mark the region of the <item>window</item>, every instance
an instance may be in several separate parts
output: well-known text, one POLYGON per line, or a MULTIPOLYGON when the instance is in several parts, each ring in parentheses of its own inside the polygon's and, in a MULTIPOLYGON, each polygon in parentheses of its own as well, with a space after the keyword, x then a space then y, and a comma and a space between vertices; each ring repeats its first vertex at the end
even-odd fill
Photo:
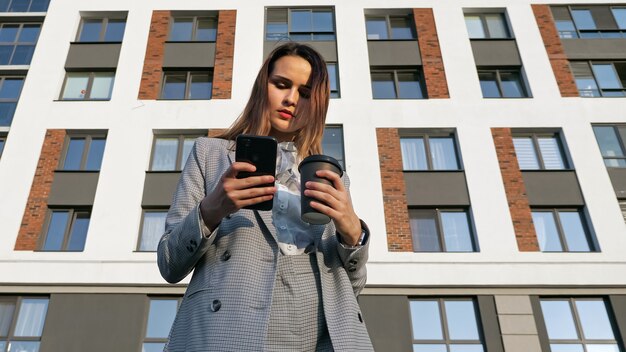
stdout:
POLYGON ((126 22, 126 18, 83 18, 81 22, 79 33, 77 39, 78 42, 122 42, 124 34, 126 22))
POLYGON ((408 15, 387 15, 385 16, 366 16, 366 20, 367 40, 416 40, 415 27, 412 16, 408 15))
POLYGON ((0 76, 0 126, 10 126, 11 124, 20 95, 24 81, 24 77, 14 76, 0 76))
POLYGON ((44 12, 48 10, 49 0, 4 0, 0 2, 0 12, 44 12))
POLYGON ((0 25, 0 65, 29 65, 31 61, 40 31, 41 27, 41 23, 4 23, 0 25))
POLYGON ((159 135, 154 140, 153 150, 150 167, 150 171, 180 171, 184 166, 196 139, 200 135, 190 135, 182 134, 180 135, 159 135))
POLYGON ((401 148, 403 163, 403 171, 432 170, 460 170, 454 137, 449 134, 439 135, 425 135, 407 138, 401 138, 401 148))
POLYGON ((478 73, 481 89, 484 98, 524 98, 529 96, 523 81, 520 68, 504 68, 500 69, 482 68, 478 68, 478 73))
POLYGON ((326 126, 325 129, 322 144, 323 149, 323 153, 332 157, 336 159, 340 163, 341 167, 345 170, 344 152, 343 131, 342 126, 326 126))
POLYGON ((178 42, 194 41, 201 42, 215 42, 217 35, 217 25, 218 21, 216 16, 190 16, 188 17, 177 17, 173 18, 169 34, 169 41, 178 42))
POLYGON ((579 92, 581 97, 621 97, 626 96, 626 62, 584 62, 576 61, 570 63, 579 92))
POLYGON ((626 168, 626 148, 621 136, 626 135, 626 126, 603 126, 593 126, 593 130, 600 148, 604 162, 607 167, 620 168, 626 168))
POLYGON ((49 298, 35 297, 10 297, 4 296, 0 298, 0 351, 5 352, 7 348, 11 351, 38 351, 47 313, 49 298))
POLYGON ((101 166, 106 141, 106 137, 103 135, 92 135, 87 134, 83 135, 76 135, 72 136, 67 139, 61 166, 60 169, 65 170, 76 170, 99 171, 101 166))
POLYGON ((158 243, 165 230, 165 222, 168 210, 164 210, 145 210, 143 213, 140 234, 140 238, 137 251, 157 251, 158 243))
POLYGON ((207 99, 211 99, 212 93, 212 89, 213 71, 171 71, 169 72, 164 72, 162 89, 161 94, 161 99, 182 100, 207 99))
POLYGON ((601 298, 541 298, 540 305, 548 336, 551 352, 558 352, 601 352, 605 351, 616 352, 621 350, 617 342, 614 327, 615 323, 611 318, 610 309, 605 300, 601 298))
POLYGON ((562 146, 558 135, 552 134, 536 134, 538 133, 525 136, 518 136, 513 138, 514 146, 519 166, 521 170, 562 170, 568 168, 562 146))
POLYGON ((0 155, 1 157, 6 141, 6 135, 4 135, 0 134, 0 155))
POLYGON ((590 241, 589 234, 581 211, 574 209, 532 209, 532 217, 541 252, 585 252, 596 251, 590 241))
POLYGON ((410 301, 410 310, 412 326, 413 346, 413 352, 484 352, 481 336, 481 328, 478 318, 479 314, 476 303, 471 299, 442 299, 422 299, 410 301))
POLYGON ((165 297, 159 298, 150 298, 149 311, 142 348, 142 352, 162 352, 167 341, 168 335, 175 318, 180 302, 180 298, 169 298, 165 297))
POLYGON ((619 7, 601 6, 579 7, 561 7, 553 8, 553 13, 557 13, 556 22, 560 37, 565 39, 578 38, 626 38, 626 8, 619 7))
POLYGON ((626 199, 621 199, 617 201, 619 201, 619 205, 625 222, 626 222, 626 199))
POLYGON ((66 75, 64 85, 62 91, 61 100, 110 100, 115 76, 115 72, 67 72, 66 75))
POLYGON ((266 40, 270 41, 290 39, 296 41, 330 41, 335 40, 334 17, 334 10, 327 8, 268 8, 266 14, 266 40))
POLYGON ((340 97, 339 90, 339 78, 338 74, 337 63, 326 63, 329 77, 330 85, 330 98, 338 98, 340 97))
POLYGON ((409 209, 410 226, 412 234, 414 252, 471 252, 475 250, 468 212, 462 209, 409 209))
POLYGON ((421 69, 416 68, 410 69, 382 69, 372 68, 371 72, 373 99, 422 99, 427 97, 425 88, 423 85, 423 79, 421 75, 421 69))
POLYGON ((470 39, 497 39, 510 38, 510 35, 504 13, 465 13, 465 21, 470 39))
POLYGON ((55 209, 49 211, 45 233, 40 249, 44 251, 83 251, 90 221, 90 211, 86 210, 68 209, 55 209))

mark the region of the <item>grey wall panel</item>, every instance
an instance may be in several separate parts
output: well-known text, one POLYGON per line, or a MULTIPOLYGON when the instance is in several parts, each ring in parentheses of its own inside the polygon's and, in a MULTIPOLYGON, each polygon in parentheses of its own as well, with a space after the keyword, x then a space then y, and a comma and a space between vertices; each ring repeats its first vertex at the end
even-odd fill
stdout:
POLYGON ((65 68, 71 71, 73 69, 115 69, 117 66, 121 47, 121 43, 71 43, 69 52, 65 64, 65 68))
POLYGON ((523 171, 522 174, 530 206, 584 206, 584 201, 576 175, 574 171, 523 171))
MULTIPOLYGON (((298 41, 299 43, 306 44, 312 47, 318 51, 322 56, 326 62, 337 62, 337 50, 335 41, 298 41)), ((285 43, 284 41, 264 41, 264 59, 268 56, 275 47, 281 45, 285 43)))
POLYGON ((408 300, 406 296, 385 295, 359 295, 359 302, 363 316, 365 322, 372 341, 373 345, 375 351, 395 352, 396 351, 401 352, 412 351, 412 333, 410 329, 411 324, 408 300))
POLYGON ((144 323, 147 312, 146 296, 142 294, 54 294, 51 296, 41 343, 40 352, 81 352, 140 351, 144 323))
POLYGON ((617 341, 623 346, 625 345, 626 341, 626 295, 613 295, 609 296, 609 300, 613 313, 617 327, 618 333, 621 336, 616 336, 617 341))
POLYGON ((173 42, 169 42, 165 44, 163 63, 163 68, 207 68, 214 67, 215 57, 215 43, 201 43, 187 42, 181 43, 173 42))
POLYGON ((626 198, 626 168, 607 168, 612 184, 616 194, 617 198, 624 199, 626 198))
POLYGON ((471 44, 476 66, 521 66, 522 63, 516 43, 514 39, 508 40, 471 40, 471 44))
POLYGON ((496 308, 494 296, 478 296, 477 298, 480 315, 481 324, 483 329, 483 333, 485 341, 486 350, 490 352, 504 352, 504 348, 496 308))
POLYGON ((579 59, 583 60, 604 59, 610 59, 615 60, 622 59, 626 59, 626 39, 610 39, 562 39, 563 46, 568 59, 579 59))
POLYGON ((144 187, 142 202, 142 206, 146 207, 163 206, 170 206, 173 194, 174 194, 180 176, 180 172, 147 172, 144 187))
POLYGON ((368 41, 368 53, 370 66, 401 66, 399 65, 412 66, 421 65, 422 63, 418 42, 416 41, 368 41))
POLYGON ((542 351, 545 352, 549 352, 551 351, 548 337, 547 332, 547 328, 544 321, 540 303, 540 300, 538 296, 530 296, 530 299, 534 317, 537 326, 537 330, 542 351))
POLYGON ((407 202, 409 206, 469 206, 470 202, 467 187, 465 176, 463 171, 451 172, 435 172, 405 172, 404 176, 406 188, 407 202))
POLYGON ((54 173, 54 178, 48 200, 48 205, 57 206, 86 206, 93 205, 99 177, 99 172, 72 172, 58 171, 54 173))

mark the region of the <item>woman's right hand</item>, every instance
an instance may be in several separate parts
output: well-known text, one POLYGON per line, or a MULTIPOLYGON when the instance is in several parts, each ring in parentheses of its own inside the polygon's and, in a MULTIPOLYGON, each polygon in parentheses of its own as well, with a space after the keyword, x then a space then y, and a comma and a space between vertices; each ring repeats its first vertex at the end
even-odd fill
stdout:
POLYGON ((216 188, 200 202, 200 209, 202 218, 209 230, 213 231, 219 224, 224 217, 239 210, 244 207, 272 199, 277 187, 258 187, 262 185, 274 182, 274 176, 255 176, 239 179, 236 177, 239 172, 252 172, 256 171, 256 167, 250 163, 242 162, 234 162, 222 176, 216 188))

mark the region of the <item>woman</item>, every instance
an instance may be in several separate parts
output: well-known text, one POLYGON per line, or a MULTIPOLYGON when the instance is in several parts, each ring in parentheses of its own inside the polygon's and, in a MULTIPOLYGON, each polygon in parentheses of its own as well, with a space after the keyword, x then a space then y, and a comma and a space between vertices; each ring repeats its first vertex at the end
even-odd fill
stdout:
POLYGON ((165 351, 371 351, 372 347, 356 299, 366 282, 367 240, 369 232, 354 212, 348 191, 348 179, 328 171, 319 171, 318 176, 329 179, 334 187, 317 183, 306 183, 306 195, 316 199, 311 206, 333 219, 328 225, 307 225, 300 220, 298 162, 307 155, 320 153, 329 96, 329 82, 325 63, 319 54, 310 47, 295 43, 287 43, 276 48, 262 66, 254 84, 251 96, 244 111, 231 128, 218 138, 199 138, 194 145, 180 179, 166 222, 166 230, 158 245, 158 264, 162 275, 169 283, 175 283, 194 272, 172 327, 165 351), (236 179, 238 172, 256 170, 252 164, 234 161, 234 139, 241 133, 274 136, 279 142, 276 181, 271 175, 236 179), (272 211, 252 211, 242 207, 272 199, 274 204, 272 211), (256 187, 275 181, 275 187, 256 187))

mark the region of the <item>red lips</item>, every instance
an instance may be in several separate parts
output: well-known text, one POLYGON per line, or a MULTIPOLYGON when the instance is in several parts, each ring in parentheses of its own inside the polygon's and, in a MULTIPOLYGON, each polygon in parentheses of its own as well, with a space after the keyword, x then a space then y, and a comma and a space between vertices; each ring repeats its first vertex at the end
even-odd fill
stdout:
POLYGON ((291 111, 284 109, 280 110, 278 110, 279 115, 283 118, 288 119, 295 117, 295 116, 291 111))

